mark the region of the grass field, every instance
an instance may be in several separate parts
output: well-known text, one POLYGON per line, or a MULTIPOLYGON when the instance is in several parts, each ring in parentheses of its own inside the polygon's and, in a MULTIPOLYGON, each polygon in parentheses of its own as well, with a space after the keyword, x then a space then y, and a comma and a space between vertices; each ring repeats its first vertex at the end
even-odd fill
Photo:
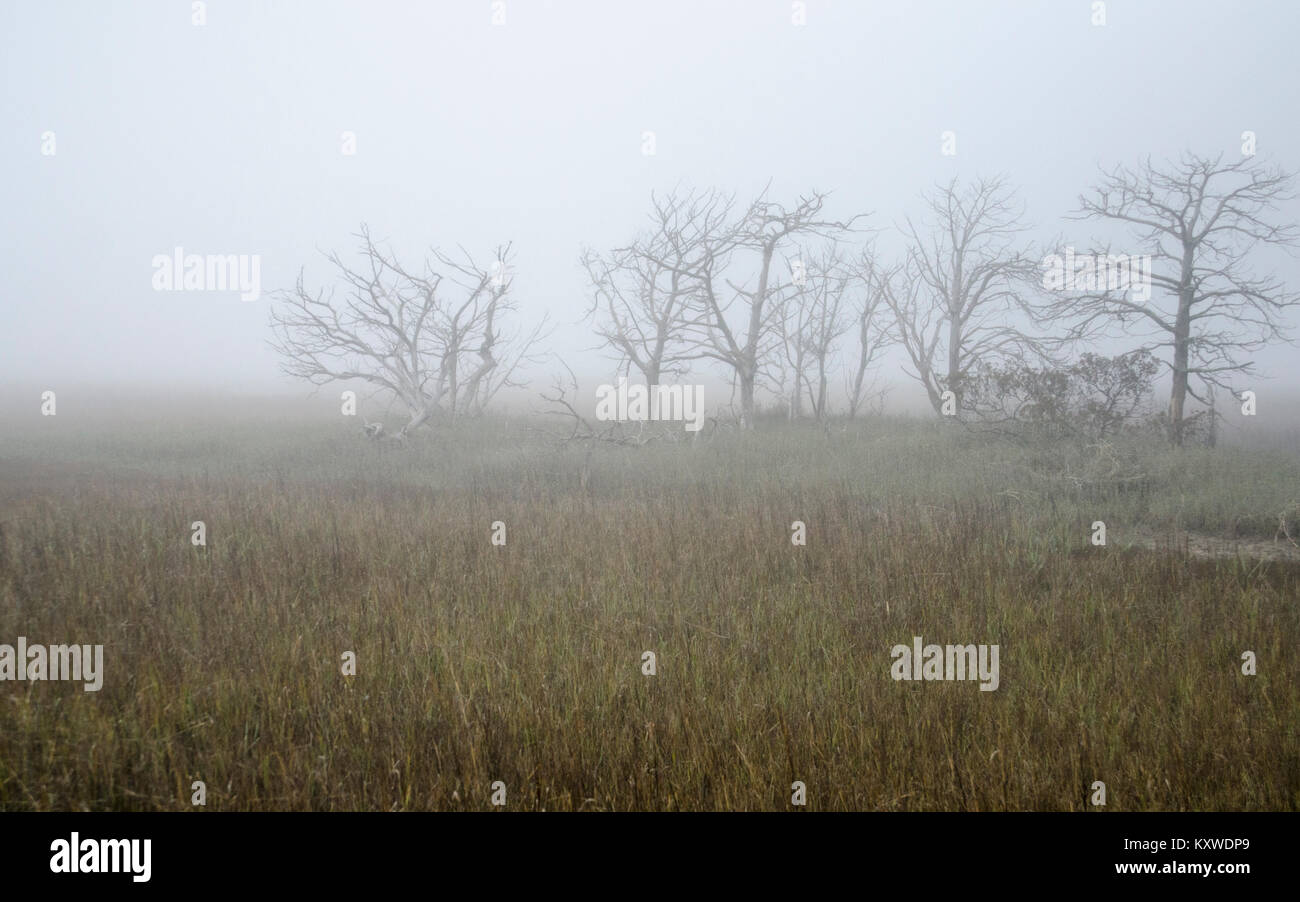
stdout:
POLYGON ((792 782, 807 784, 807 810, 1223 810, 1300 808, 1300 563, 1278 525, 1296 526, 1300 454, 1235 448, 1173 450, 1139 439, 1104 448, 1031 447, 930 422, 877 418, 824 429, 773 422, 690 445, 558 447, 523 419, 493 419, 437 430, 404 448, 368 444, 351 425, 294 414, 291 405, 246 416, 141 417, 130 424, 60 415, 21 422, 0 437, 0 641, 104 644, 103 689, 62 682, 0 682, 0 809, 490 809, 493 782, 506 784, 506 809, 791 809, 792 782), (938 644, 994 643, 1000 648, 1000 686, 892 680, 890 648, 919 636, 938 644), (1106 783, 1105 809, 1089 804, 1093 781, 1106 783), (194 780, 207 784, 206 808, 190 804, 194 780), (792 521, 807 524, 807 546, 791 544, 792 521), (1095 520, 1107 523, 1107 546, 1089 542, 1095 520), (206 523, 207 547, 190 543, 195 520, 206 523), (1258 674, 1242 675, 1242 652, 1256 653, 1258 674), (657 674, 642 675, 642 652, 656 653, 657 674), (506 524, 505 547, 490 542, 494 520, 506 524), (340 672, 345 651, 356 653, 356 675, 340 672), (1187 534, 1221 552, 1194 554, 1187 534))

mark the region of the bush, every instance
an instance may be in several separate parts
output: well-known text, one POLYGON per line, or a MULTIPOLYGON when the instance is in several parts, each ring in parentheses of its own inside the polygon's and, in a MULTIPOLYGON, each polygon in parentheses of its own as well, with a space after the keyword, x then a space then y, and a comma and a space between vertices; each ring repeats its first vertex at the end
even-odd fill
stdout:
POLYGON ((1051 437, 1076 437, 1095 442, 1117 433, 1143 415, 1152 389, 1152 381, 1160 366, 1156 358, 1145 350, 1109 357, 1086 353, 1069 366, 1036 368, 1022 364, 983 365, 968 379, 963 407, 980 422, 1013 426, 1019 431, 1051 437))

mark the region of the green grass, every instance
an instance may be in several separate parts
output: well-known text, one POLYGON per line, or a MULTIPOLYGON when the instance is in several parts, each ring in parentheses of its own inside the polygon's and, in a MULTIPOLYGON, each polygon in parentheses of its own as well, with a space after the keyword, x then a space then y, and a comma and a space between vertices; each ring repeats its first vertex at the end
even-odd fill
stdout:
POLYGON ((492 781, 505 781, 508 809, 788 809, 793 780, 808 784, 808 809, 1086 809, 1093 780, 1108 784, 1108 810, 1300 808, 1300 563, 1234 557, 1206 560, 1148 550, 1133 535, 1177 529, 1272 539, 1285 504, 1300 493, 1300 457, 1237 449, 1176 451, 1135 439, 1104 450, 1025 446, 920 421, 875 419, 825 430, 774 423, 700 444, 558 449, 523 419, 471 423, 398 449, 370 446, 351 429, 302 417, 170 420, 144 431, 67 419, 26 425, 0 438, 0 641, 104 643, 104 689, 92 694, 71 683, 0 683, 0 809, 190 809, 191 781, 206 781, 209 809, 488 809, 492 781), (893 682, 889 649, 917 634, 934 643, 999 643, 1002 684, 893 682), (1108 547, 1088 543, 1091 521, 1107 521, 1108 547), (191 521, 207 523, 208 547, 190 545, 191 521), (807 522, 808 547, 790 544, 791 521, 807 522), (358 675, 341 676, 340 654, 355 651, 358 675), (1257 653, 1259 674, 1241 675, 1242 651, 1257 653), (489 543, 494 520, 507 525, 506 547, 489 543), (642 676, 641 654, 656 652, 658 675, 642 676), (1145 479, 1123 484, 1109 478, 1116 465, 1145 479))

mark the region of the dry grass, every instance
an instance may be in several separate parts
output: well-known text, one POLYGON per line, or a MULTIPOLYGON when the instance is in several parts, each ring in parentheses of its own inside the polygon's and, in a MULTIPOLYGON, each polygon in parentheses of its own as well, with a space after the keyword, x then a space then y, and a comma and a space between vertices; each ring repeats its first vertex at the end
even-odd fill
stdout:
POLYGON ((721 436, 709 445, 596 450, 583 488, 584 453, 551 449, 515 423, 491 422, 383 454, 335 426, 289 424, 267 436, 233 423, 144 435, 59 425, 63 433, 9 435, 0 446, 0 641, 104 643, 106 680, 98 694, 67 683, 0 683, 0 809, 190 809, 190 781, 205 780, 211 809, 487 809, 492 781, 505 781, 510 809, 789 809, 791 781, 807 783, 809 809, 1085 809, 1091 782, 1106 781, 1111 809, 1294 809, 1300 806, 1299 565, 1283 560, 1211 559, 1126 547, 1125 532, 1175 527, 1244 531, 1277 525, 1268 500, 1295 495, 1296 459, 1243 452, 1141 452, 1153 478, 1139 492, 1080 489, 1067 450, 1011 448, 933 427, 883 421, 832 434, 770 426, 755 436, 721 436), (1002 685, 893 682, 889 649, 917 634, 937 643, 999 643, 1002 685), (1086 540, 1092 519, 1107 519, 1111 545, 1095 549, 1086 540), (191 547, 189 523, 207 522, 208 548, 191 547), (793 519, 808 523, 808 547, 790 544, 793 519), (507 547, 489 544, 491 521, 507 523, 507 547), (341 676, 340 654, 355 651, 360 673, 341 676), (1240 654, 1258 654, 1258 676, 1241 675, 1240 654), (640 674, 644 650, 657 653, 658 675, 640 674))

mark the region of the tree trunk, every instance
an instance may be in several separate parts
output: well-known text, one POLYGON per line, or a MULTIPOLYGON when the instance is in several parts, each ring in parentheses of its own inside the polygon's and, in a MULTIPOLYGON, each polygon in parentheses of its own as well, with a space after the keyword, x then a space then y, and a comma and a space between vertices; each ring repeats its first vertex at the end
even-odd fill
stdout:
POLYGON ((795 366, 793 382, 793 391, 790 397, 788 416, 789 420, 797 420, 802 418, 803 378, 803 365, 801 360, 795 366))
POLYGON ((935 412, 942 417, 943 413, 942 389, 939 385, 938 380, 932 369, 923 367, 918 370, 930 401, 935 412))
POLYGON ((755 382, 758 370, 758 354, 763 331, 763 315, 767 296, 771 263, 775 251, 776 239, 770 239, 764 244, 758 282, 750 310, 750 318, 744 351, 743 366, 737 368, 741 391, 742 425, 746 429, 754 429, 755 382))
POLYGON ((819 420, 825 420, 827 415, 826 404, 827 406, 828 380, 825 356, 823 356, 819 358, 818 371, 818 388, 815 414, 819 420))
POLYGON ((959 384, 961 380, 961 360, 960 347, 962 335, 958 316, 953 315, 949 325, 949 335, 947 385, 947 389, 953 392, 956 399, 956 407, 959 412, 963 408, 962 386, 959 384))
POLYGON ((755 378, 752 373, 738 372, 741 400, 741 424, 743 429, 754 429, 754 408, 755 378))
POLYGON ((1217 405, 1213 388, 1212 386, 1209 391, 1209 407, 1208 414, 1210 418, 1208 429, 1208 444, 1211 449, 1217 447, 1217 405))
POLYGON ((426 404, 423 408, 413 411, 410 421, 399 430, 399 437, 404 438, 427 421, 434 412, 434 405, 430 404, 426 404))
POLYGON ((862 343, 863 350, 854 377, 850 399, 848 415, 850 419, 854 419, 857 415, 863 399, 862 395, 867 364, 866 351, 866 343, 864 339, 862 343))
POLYGON ((1182 267, 1182 276, 1179 294, 1179 307, 1175 322, 1174 339, 1173 372, 1169 411, 1170 417, 1170 439, 1172 444, 1178 447, 1183 446, 1185 406, 1188 387, 1189 346, 1193 290, 1191 282, 1192 256, 1191 247, 1185 251, 1182 267))

